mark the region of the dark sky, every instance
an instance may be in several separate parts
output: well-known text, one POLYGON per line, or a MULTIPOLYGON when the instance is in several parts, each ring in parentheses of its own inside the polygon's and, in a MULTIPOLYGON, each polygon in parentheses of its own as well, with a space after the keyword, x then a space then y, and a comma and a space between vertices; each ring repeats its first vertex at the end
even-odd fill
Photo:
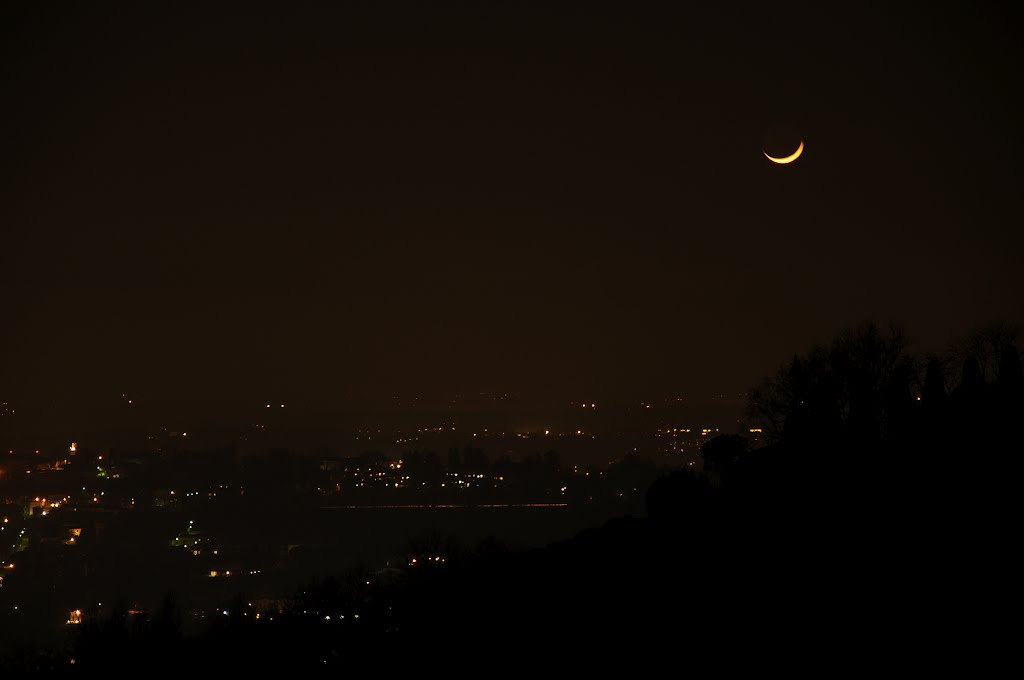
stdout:
POLYGON ((139 3, 116 11, 80 2, 58 10, 31 3, 2 10, 0 146, 0 393, 28 409, 59 394, 66 415, 125 393, 208 404, 294 398, 343 406, 398 395, 509 390, 550 399, 743 392, 787 357, 862 320, 899 321, 923 346, 937 347, 994 318, 1020 322, 1024 295, 1020 194, 1022 135, 1020 21, 996 5, 966 3, 955 12, 928 7, 913 11, 855 3, 678 5, 670 10, 645 3, 248 3, 229 9, 222 3, 139 3), (779 128, 806 140, 805 155, 789 167, 770 164, 760 150, 779 128))

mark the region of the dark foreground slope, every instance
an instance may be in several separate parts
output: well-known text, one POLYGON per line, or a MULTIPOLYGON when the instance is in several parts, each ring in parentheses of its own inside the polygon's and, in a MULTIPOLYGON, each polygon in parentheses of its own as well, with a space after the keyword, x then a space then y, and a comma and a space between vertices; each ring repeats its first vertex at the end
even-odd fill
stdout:
POLYGON ((654 669, 666 659, 688 669, 770 668, 812 672, 889 667, 909 670, 936 663, 962 663, 964 644, 976 644, 980 631, 973 603, 966 599, 960 560, 949 559, 951 549, 877 511, 850 511, 851 496, 805 495, 763 506, 731 503, 727 493, 701 476, 677 472, 656 482, 649 493, 649 518, 623 517, 541 549, 517 553, 484 546, 474 552, 438 550, 389 573, 352 574, 311 584, 279 613, 257 617, 244 598, 225 605, 225 617, 200 637, 181 638, 172 604, 141 626, 111 620, 84 627, 66 658, 50 661, 71 674, 151 672, 174 674, 214 668, 227 672, 424 672, 432 669, 460 673, 499 672, 514 668, 654 669))

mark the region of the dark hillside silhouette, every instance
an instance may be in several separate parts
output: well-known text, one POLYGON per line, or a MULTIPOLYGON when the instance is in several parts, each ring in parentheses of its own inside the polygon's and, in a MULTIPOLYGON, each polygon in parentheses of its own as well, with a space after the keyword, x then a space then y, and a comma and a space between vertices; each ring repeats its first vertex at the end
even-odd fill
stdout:
MULTIPOLYGON (((410 672, 454 659, 468 668, 514 667, 543 657, 561 663, 642 669, 683 644, 687 669, 785 667, 790 669, 871 668, 894 657, 916 660, 941 648, 944 667, 958 669, 964 643, 1002 639, 983 610, 1006 597, 1010 544, 1016 528, 1018 441, 1024 406, 1024 381, 1017 344, 967 343, 976 353, 918 357, 902 333, 868 324, 793 359, 752 393, 749 413, 769 434, 769 444, 753 450, 747 437, 726 434, 711 438, 701 449, 705 469, 688 468, 661 475, 646 488, 646 517, 621 517, 543 548, 516 552, 489 540, 470 547, 437 532, 420 537, 387 569, 358 568, 342 575, 317 578, 270 610, 240 594, 222 606, 203 634, 183 638, 180 612, 170 594, 156 612, 131 614, 123 607, 104 620, 82 625, 71 648, 77 671, 126 671, 157 660, 168 673, 202 667, 236 671, 410 672), (578 640, 605 640, 599 652, 577 650, 578 640)), ((652 467, 631 454, 606 473, 626 481, 649 479, 652 467)), ((6 661, 10 672, 61 666, 61 654, 38 654, 6 661)))

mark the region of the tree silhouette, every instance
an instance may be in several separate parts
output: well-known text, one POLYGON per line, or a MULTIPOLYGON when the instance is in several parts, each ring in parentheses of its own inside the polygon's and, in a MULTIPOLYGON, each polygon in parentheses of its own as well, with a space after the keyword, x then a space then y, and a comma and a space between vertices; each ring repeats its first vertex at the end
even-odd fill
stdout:
POLYGON ((932 356, 927 361, 921 392, 921 400, 928 409, 939 408, 945 403, 948 396, 945 377, 945 367, 939 358, 932 356))
POLYGON ((794 453, 811 453, 826 448, 834 451, 876 446, 904 427, 909 414, 917 384, 916 359, 909 353, 906 335, 893 325, 884 333, 874 323, 867 323, 839 335, 828 344, 815 347, 804 356, 797 356, 752 392, 747 407, 748 416, 764 430, 769 442, 782 442, 794 453))
POLYGON ((724 434, 714 437, 703 445, 700 450, 700 454, 704 462, 704 470, 710 472, 717 472, 721 474, 727 474, 749 448, 749 440, 744 436, 724 434))
POLYGON ((1012 367, 1014 357, 1019 361, 1020 351, 1018 347, 1020 332, 1016 326, 1001 321, 989 324, 972 333, 965 338, 952 344, 949 349, 950 358, 955 365, 963 365, 969 358, 975 361, 981 378, 985 383, 996 383, 1004 365, 1004 356, 1008 355, 1006 367, 1012 367))

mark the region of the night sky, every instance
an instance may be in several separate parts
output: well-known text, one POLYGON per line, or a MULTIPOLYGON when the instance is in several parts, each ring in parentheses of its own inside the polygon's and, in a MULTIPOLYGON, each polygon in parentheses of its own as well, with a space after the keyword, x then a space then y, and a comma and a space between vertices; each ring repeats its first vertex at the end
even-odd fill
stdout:
POLYGON ((744 392, 785 359, 865 319, 901 322, 922 348, 939 348, 992 319, 1021 322, 1024 290, 1020 193, 1022 134, 1020 20, 996 5, 966 2, 956 11, 832 4, 720 3, 705 9, 626 3, 251 3, 138 4, 113 10, 76 2, 56 10, 32 2, 0 11, 0 397, 21 407, 27 431, 84 419, 129 395, 207 411, 246 409, 270 399, 345 409, 411 394, 440 402, 454 394, 508 391, 540 400, 618 400, 744 392), (790 153, 802 139, 805 154, 791 166, 768 163, 761 148, 790 153))

